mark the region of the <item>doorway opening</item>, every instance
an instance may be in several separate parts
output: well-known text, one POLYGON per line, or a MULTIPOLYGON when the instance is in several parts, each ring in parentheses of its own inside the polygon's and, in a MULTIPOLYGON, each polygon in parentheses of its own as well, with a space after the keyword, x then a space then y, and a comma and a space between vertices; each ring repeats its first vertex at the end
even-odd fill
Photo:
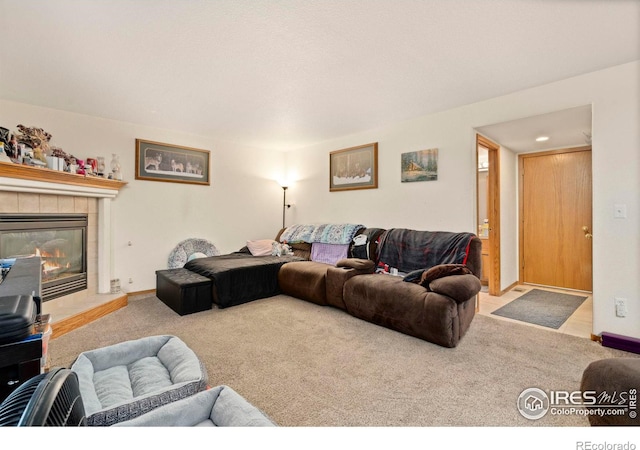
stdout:
MULTIPOLYGON (((534 287, 551 290, 572 291, 561 287, 550 287, 548 282, 540 284, 523 283, 521 259, 522 255, 521 241, 522 236, 521 223, 523 219, 521 189, 520 158, 537 153, 554 152, 582 147, 591 147, 592 125, 592 105, 584 105, 513 120, 479 126, 474 129, 474 134, 479 134, 499 146, 500 168, 499 176, 501 180, 498 185, 502 210, 500 216, 503 222, 497 224, 500 228, 501 248, 500 252, 501 264, 498 268, 505 288, 493 295, 487 295, 488 286, 484 287, 481 299, 484 306, 480 309, 480 313, 488 313, 534 287)), ((577 333, 584 336, 592 325, 592 294, 579 309, 580 313, 570 319, 564 329, 572 334, 577 333)), ((590 222, 581 223, 577 231, 583 240, 588 240, 592 232, 590 222), (587 225, 588 231, 582 230, 587 225)), ((477 225, 483 224, 479 216, 477 225)), ((490 218, 488 227, 493 228, 490 218)), ((547 237, 543 237, 539 240, 548 241, 547 237)), ((487 173, 491 174, 491 164, 487 173)), ((528 217, 535 221, 535 217, 528 217)), ((555 262, 549 266, 556 266, 555 262)))
POLYGON ((501 295, 500 282, 500 170, 499 152, 500 146, 482 135, 476 133, 477 187, 477 213, 476 220, 478 235, 482 242, 482 274, 481 281, 487 288, 488 294, 496 296, 501 295))

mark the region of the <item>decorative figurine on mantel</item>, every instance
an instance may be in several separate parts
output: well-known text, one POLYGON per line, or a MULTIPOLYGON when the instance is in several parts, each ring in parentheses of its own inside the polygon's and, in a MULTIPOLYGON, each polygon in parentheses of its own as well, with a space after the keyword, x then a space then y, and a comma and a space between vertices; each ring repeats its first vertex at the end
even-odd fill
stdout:
POLYGON ((0 161, 7 162, 12 162, 12 149, 10 143, 10 132, 7 128, 0 127, 0 161))
POLYGON ((49 142, 52 136, 52 135, 46 132, 41 128, 29 127, 19 124, 18 127, 20 133, 17 137, 18 143, 23 143, 32 149, 33 149, 33 157, 32 164, 46 167, 46 161, 45 152, 49 151, 49 142))
POLYGON ((110 178, 116 180, 120 181, 124 178, 122 176, 121 165, 119 160, 119 156, 117 154, 113 153, 112 155, 112 159, 110 164, 111 168, 111 171, 110 178))
POLYGON ((12 162, 5 152, 5 146, 4 142, 0 142, 0 162, 12 162))
POLYGON ((98 156, 97 159, 97 172, 98 176, 104 177, 105 175, 105 162, 104 157, 98 156))
POLYGON ((5 148, 9 142, 10 136, 10 130, 6 128, 2 127, 0 127, 0 142, 4 144, 5 148))

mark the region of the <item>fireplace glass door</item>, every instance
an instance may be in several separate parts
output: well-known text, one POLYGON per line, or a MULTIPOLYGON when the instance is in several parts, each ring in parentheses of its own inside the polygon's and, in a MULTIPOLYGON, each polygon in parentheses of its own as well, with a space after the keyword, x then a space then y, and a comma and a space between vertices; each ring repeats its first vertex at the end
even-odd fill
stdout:
POLYGON ((66 215, 4 215, 0 216, 0 258, 10 258, 36 256, 40 256, 42 263, 42 289, 44 301, 86 288, 86 234, 87 216, 74 214, 66 215))

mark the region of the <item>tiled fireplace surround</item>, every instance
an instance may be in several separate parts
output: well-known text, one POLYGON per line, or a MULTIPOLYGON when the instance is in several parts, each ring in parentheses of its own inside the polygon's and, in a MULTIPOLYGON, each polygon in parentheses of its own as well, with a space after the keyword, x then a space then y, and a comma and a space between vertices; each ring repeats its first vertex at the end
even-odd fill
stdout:
POLYGON ((8 179, 0 176, 0 213, 30 213, 53 214, 80 213, 88 215, 87 236, 87 289, 44 302, 42 308, 44 313, 51 314, 53 326, 54 336, 62 334, 127 304, 127 295, 122 293, 110 294, 110 218, 110 200, 117 194, 117 190, 76 186, 61 185, 54 189, 50 187, 38 188, 39 182, 8 179))
MULTIPOLYGON (((87 238, 87 292, 97 292, 97 199, 93 198, 26 193, 9 192, 0 192, 0 213, 37 213, 44 214, 67 213, 79 213, 88 215, 87 238)), ((74 294, 61 297, 62 302, 55 302, 55 299, 45 303, 45 307, 54 303, 69 303, 74 294)), ((82 297, 88 293, 79 292, 82 297)))

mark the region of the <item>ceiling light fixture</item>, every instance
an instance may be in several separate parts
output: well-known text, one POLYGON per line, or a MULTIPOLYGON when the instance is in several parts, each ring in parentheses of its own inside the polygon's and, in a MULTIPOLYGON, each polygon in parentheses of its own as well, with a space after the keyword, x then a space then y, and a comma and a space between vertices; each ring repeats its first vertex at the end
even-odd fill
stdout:
POLYGON ((534 139, 538 142, 544 142, 549 140, 549 137, 547 136, 541 136, 534 139))

